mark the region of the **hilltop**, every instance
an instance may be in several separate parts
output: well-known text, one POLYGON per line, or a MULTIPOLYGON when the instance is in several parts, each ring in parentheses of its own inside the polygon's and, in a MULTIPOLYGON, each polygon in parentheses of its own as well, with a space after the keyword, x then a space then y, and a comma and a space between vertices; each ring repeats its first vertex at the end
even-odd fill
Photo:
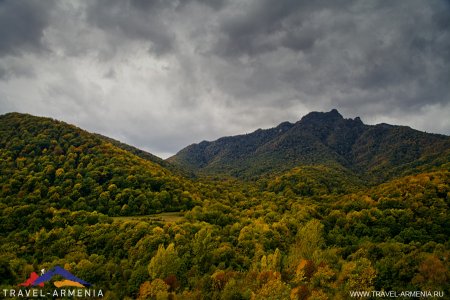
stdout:
POLYGON ((167 163, 153 155, 102 136, 89 133, 74 126, 52 119, 15 113, 0 116, 0 162, 1 171, 0 184, 2 188, 0 196, 4 203, 24 204, 75 210, 95 211, 113 216, 124 215, 144 215, 164 211, 176 211, 192 208, 194 201, 190 192, 195 193, 192 183, 187 179, 167 169, 167 163))
POLYGON ((448 156, 450 147, 450 137, 442 135, 421 132, 405 126, 398 126, 386 124, 370 125, 364 124, 359 117, 352 119, 345 119, 337 110, 333 109, 329 112, 312 112, 305 116, 295 123, 284 122, 276 127, 264 130, 260 129, 249 134, 226 137, 210 142, 205 141, 186 147, 167 160, 171 163, 203 175, 216 175, 220 174, 242 178, 253 178, 269 174, 279 174, 301 165, 324 165, 339 169, 343 168, 352 172, 357 176, 379 182, 390 178, 394 175, 401 175, 413 168, 425 165, 430 165, 444 153, 448 156))

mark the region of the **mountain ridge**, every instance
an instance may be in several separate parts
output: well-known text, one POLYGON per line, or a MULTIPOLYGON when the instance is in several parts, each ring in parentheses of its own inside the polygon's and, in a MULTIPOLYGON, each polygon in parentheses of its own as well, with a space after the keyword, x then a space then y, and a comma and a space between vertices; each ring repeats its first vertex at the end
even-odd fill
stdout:
MULTIPOLYGON (((251 133, 220 138, 214 141, 205 141, 187 146, 175 155, 165 160, 147 152, 108 137, 93 133, 93 138, 109 143, 116 147, 157 165, 183 177, 210 176, 229 176, 244 179, 255 179, 268 175, 280 175, 296 167, 305 166, 323 165, 337 169, 342 168, 365 180, 373 180, 377 183, 404 173, 405 170, 411 173, 411 168, 421 167, 421 171, 429 170, 424 165, 434 166, 437 160, 450 156, 450 137, 444 135, 421 132, 406 126, 385 124, 365 125, 359 117, 345 119, 335 108, 329 112, 311 112, 295 123, 283 122, 275 127, 267 129, 259 129, 251 133)), ((57 120, 17 113, 9 113, 1 116, 3 118, 42 118, 53 122, 60 127, 66 125, 87 134, 91 134, 77 127, 57 120)), ((42 132, 35 132, 36 136, 42 132)))
MULTIPOLYGON (((228 152, 204 142, 202 146, 217 167, 234 154, 239 157, 223 171, 233 172, 238 167, 258 166, 268 174, 253 181, 219 177, 189 179, 175 174, 152 161, 154 157, 128 145, 92 134, 68 124, 46 118, 18 114, 0 115, 0 274, 3 289, 17 290, 17 286, 32 286, 38 275, 32 270, 49 269, 61 265, 72 274, 106 291, 105 297, 117 299, 150 299, 149 290, 161 285, 167 299, 171 295, 185 299, 249 299, 254 295, 259 299, 305 298, 319 290, 321 299, 347 299, 350 290, 401 290, 406 286, 413 290, 442 290, 449 294, 449 242, 450 153, 447 136, 435 137, 405 127, 385 125, 365 127, 360 120, 344 121, 336 114, 332 116, 319 113, 303 119, 306 124, 284 123, 267 131, 262 130, 240 137, 227 137, 219 140, 228 152), (345 163, 351 158, 369 170, 393 178, 369 187, 363 174, 342 166, 337 159, 345 163), (293 155, 292 164, 296 163, 296 153, 310 154, 311 164, 297 164, 293 169, 280 157, 276 157, 277 151, 293 155), (163 217, 162 211, 178 211, 176 220, 163 217), (248 160, 248 151, 259 155, 248 160)), ((58 273, 67 279, 53 282, 56 287, 82 285, 70 280, 72 276, 60 270, 43 274, 43 280, 51 279, 58 273)))
POLYGON ((370 173, 370 176, 383 177, 378 170, 395 168, 419 159, 424 156, 440 153, 445 150, 450 148, 450 137, 438 134, 425 133, 406 126, 402 126, 386 124, 368 125, 364 124, 359 117, 346 119, 335 109, 328 112, 312 112, 304 116, 298 121, 294 123, 284 122, 275 127, 267 129, 260 129, 248 134, 220 138, 212 142, 203 141, 198 144, 188 145, 166 161, 202 175, 220 174, 233 177, 248 178, 274 173, 291 169, 300 165, 336 164, 360 174, 370 173), (256 162, 264 162, 264 166, 260 165, 256 162))

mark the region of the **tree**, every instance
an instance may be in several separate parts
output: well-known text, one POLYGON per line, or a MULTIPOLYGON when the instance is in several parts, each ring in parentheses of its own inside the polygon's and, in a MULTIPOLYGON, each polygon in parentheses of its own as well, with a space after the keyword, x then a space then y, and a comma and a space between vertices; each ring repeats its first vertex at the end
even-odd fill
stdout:
POLYGON ((288 285, 283 282, 279 279, 273 279, 275 280, 271 280, 262 286, 256 293, 252 295, 251 299, 254 300, 268 300, 289 299, 290 297, 290 293, 291 291, 288 285))
POLYGON ((281 262, 281 253, 279 249, 277 248, 273 254, 269 254, 268 256, 264 255, 262 256, 261 261, 261 271, 271 271, 280 272, 281 262))
POLYGON ((2 278, 2 284, 16 284, 17 280, 17 277, 13 270, 11 268, 10 264, 6 258, 2 258, 1 260, 0 258, 0 278, 2 278))
POLYGON ((345 287, 345 292, 352 291, 370 291, 374 289, 374 284, 376 276, 376 270, 372 266, 371 262, 365 258, 361 258, 361 259, 344 263, 339 278, 340 282, 344 283, 345 287))
POLYGON ((429 255, 420 263, 419 268, 419 273, 413 278, 412 282, 419 285, 422 289, 427 290, 438 290, 448 283, 450 278, 450 273, 447 267, 435 255, 429 255))
POLYGON ((173 243, 171 243, 165 249, 163 244, 159 245, 156 255, 152 258, 148 266, 148 271, 151 278, 154 279, 158 278, 163 279, 167 278, 170 275, 178 275, 179 271, 181 267, 182 263, 181 259, 180 259, 173 243))
POLYGON ((140 287, 139 291, 139 295, 138 299, 167 299, 168 297, 168 293, 167 291, 169 287, 164 281, 158 278, 157 278, 150 283, 149 281, 145 281, 140 287))
POLYGON ((288 261, 288 265, 294 268, 300 263, 302 259, 315 260, 317 252, 320 251, 324 244, 323 231, 323 224, 321 224, 319 220, 315 219, 308 221, 304 226, 300 228, 297 234, 295 243, 291 247, 289 254, 288 261))
POLYGON ((193 256, 192 262, 199 267, 200 273, 205 273, 209 271, 211 264, 212 256, 212 252, 217 246, 215 242, 210 229, 208 228, 203 228, 198 232, 196 233, 194 239, 192 243, 192 247, 194 258, 193 256))

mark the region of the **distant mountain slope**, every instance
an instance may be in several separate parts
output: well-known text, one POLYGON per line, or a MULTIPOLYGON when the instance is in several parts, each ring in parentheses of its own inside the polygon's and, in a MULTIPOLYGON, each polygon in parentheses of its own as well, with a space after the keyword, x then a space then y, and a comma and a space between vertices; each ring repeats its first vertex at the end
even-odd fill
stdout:
POLYGON ((192 174, 188 172, 184 172, 187 170, 183 170, 163 159, 153 154, 135 147, 121 142, 112 138, 99 134, 93 134, 97 136, 103 140, 109 142, 113 145, 119 148, 129 152, 143 159, 157 164, 177 174, 185 176, 192 176, 192 174))
POLYGON ((110 140, 87 132, 71 125, 51 119, 16 113, 11 113, 0 116, 0 199, 0 207, 27 205, 29 211, 34 213, 39 207, 48 208, 95 211, 113 216, 120 215, 143 215, 163 211, 177 211, 193 207, 194 203, 192 192, 195 188, 189 180, 175 174, 157 163, 157 158, 153 156, 149 159, 142 159, 131 152, 120 148, 128 148, 123 145, 119 148, 111 143, 110 140))
POLYGON ((289 170, 300 165, 325 165, 343 167, 359 174, 369 174, 379 178, 384 178, 386 172, 410 163, 430 156, 436 158, 450 149, 450 137, 442 135, 425 133, 403 126, 395 126, 386 124, 366 125, 358 118, 352 119, 344 119, 336 109, 325 113, 313 112, 305 116, 299 121, 293 124, 286 122, 274 128, 264 130, 260 129, 250 134, 222 138, 212 142, 203 142, 186 147, 167 161, 198 173, 207 175, 220 174, 247 178, 259 175, 278 173, 289 170))
POLYGON ((171 164, 162 159, 157 156, 145 151, 127 144, 121 142, 112 138, 99 134, 94 133, 93 135, 97 136, 101 139, 110 143, 119 148, 127 151, 132 153, 141 158, 155 163, 167 168, 171 166, 171 164))

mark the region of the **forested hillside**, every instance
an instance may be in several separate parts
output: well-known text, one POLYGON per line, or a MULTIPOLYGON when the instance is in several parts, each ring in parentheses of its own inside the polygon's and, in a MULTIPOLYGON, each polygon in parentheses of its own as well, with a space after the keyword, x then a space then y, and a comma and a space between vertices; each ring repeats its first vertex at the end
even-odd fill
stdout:
POLYGON ((0 117, 1 176, 0 181, 2 188, 0 195, 3 204, 28 205, 31 212, 36 207, 45 207, 64 208, 75 210, 95 211, 113 216, 122 215, 142 215, 164 211, 178 211, 194 207, 195 197, 190 193, 195 189, 188 180, 174 174, 158 164, 134 155, 130 152, 116 147, 107 140, 67 124, 49 119, 17 114, 8 114, 0 117))
MULTIPOLYGON (((0 281, 0 289, 19 289, 18 284, 26 280, 31 272, 59 265, 104 292, 107 299, 349 299, 350 291, 440 291, 450 295, 450 167, 448 137, 421 133, 408 128, 384 125, 368 126, 357 120, 345 120, 333 113, 309 117, 300 124, 285 123, 274 129, 239 137, 242 142, 226 137, 221 145, 198 144, 217 162, 217 174, 207 159, 208 176, 190 180, 175 168, 133 148, 55 120, 14 113, 0 116, 0 281), (322 157, 296 158, 279 170, 283 158, 264 156, 279 150, 284 154, 300 155, 298 142, 307 137, 304 123, 315 129, 322 117, 335 119, 322 133, 315 131, 308 136, 313 148, 323 150, 322 157), (230 161, 230 170, 218 157, 240 145, 239 161, 261 170, 263 175, 251 181, 222 176, 233 174, 237 161, 230 161), (386 178, 382 184, 367 183, 366 172, 372 177, 386 178), (274 137, 300 126, 298 136, 274 137), (259 162, 245 160, 249 153, 261 153, 259 162), (170 219, 158 212, 179 212, 179 217, 170 219), (348 133, 354 142, 351 147, 341 141, 348 133), (404 145, 416 145, 413 151, 404 145), (386 167, 388 175, 380 175, 386 167), (399 139, 394 146, 390 140, 399 139)), ((49 284, 42 288, 46 291, 54 288, 49 284)))

